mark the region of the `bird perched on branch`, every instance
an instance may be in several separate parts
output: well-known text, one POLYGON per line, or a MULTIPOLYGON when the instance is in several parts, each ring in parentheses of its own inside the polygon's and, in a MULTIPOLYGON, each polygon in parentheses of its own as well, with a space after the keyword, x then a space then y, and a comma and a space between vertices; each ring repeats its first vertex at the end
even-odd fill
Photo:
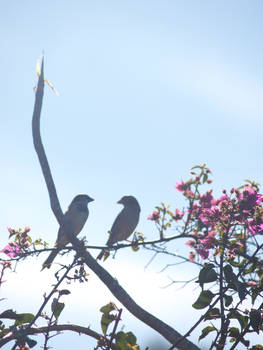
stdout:
MULTIPOLYGON (((79 194, 73 199, 67 210, 64 215, 64 221, 68 231, 72 233, 77 236, 81 231, 85 224, 89 214, 88 203, 93 201, 93 199, 87 195, 83 194, 79 194)), ((56 249, 52 251, 44 263, 42 269, 46 268, 44 267, 50 268, 51 264, 60 250, 66 246, 69 242, 67 235, 63 231, 60 226, 58 233, 57 239, 55 245, 56 249)))
MULTIPOLYGON (((132 234, 136 227, 139 221, 140 209, 139 203, 135 197, 131 196, 124 196, 116 203, 125 205, 124 207, 118 215, 115 220, 110 231, 110 236, 106 244, 106 245, 110 247, 115 243, 120 241, 125 240, 132 234)), ((104 256, 105 250, 103 249, 100 253, 97 258, 99 260, 104 256)))

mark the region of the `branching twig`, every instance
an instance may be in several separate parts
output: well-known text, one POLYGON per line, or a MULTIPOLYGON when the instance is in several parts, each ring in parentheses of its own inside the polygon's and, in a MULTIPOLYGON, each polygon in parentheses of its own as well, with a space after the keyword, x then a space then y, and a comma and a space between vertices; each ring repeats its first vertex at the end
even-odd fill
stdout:
MULTIPOLYGON (((72 324, 62 324, 60 325, 53 325, 49 327, 30 328, 27 330, 27 334, 30 335, 38 334, 42 334, 48 331, 48 328, 50 332, 72 331, 77 333, 80 334, 84 334, 89 336, 97 340, 99 340, 104 339, 107 343, 107 339, 102 335, 94 331, 89 328, 84 327, 72 324)), ((9 336, 7 336, 1 339, 0 340, 0 347, 4 346, 6 344, 11 341, 15 339, 13 335, 9 336)), ((113 344, 111 344, 111 349, 113 350, 117 350, 117 347, 113 344)))

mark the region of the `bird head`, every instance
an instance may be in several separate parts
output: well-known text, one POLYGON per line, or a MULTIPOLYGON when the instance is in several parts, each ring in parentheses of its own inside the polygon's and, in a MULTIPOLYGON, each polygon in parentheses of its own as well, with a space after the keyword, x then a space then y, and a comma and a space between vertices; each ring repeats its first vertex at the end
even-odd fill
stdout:
POLYGON ((73 204, 73 202, 77 204, 78 203, 82 203, 87 205, 90 201, 91 202, 95 200, 87 195, 83 194, 78 194, 80 195, 75 196, 72 202, 73 204))
POLYGON ((135 207, 139 209, 140 211, 140 207, 138 202, 136 198, 132 196, 124 196, 116 203, 119 204, 123 204, 125 206, 135 207))

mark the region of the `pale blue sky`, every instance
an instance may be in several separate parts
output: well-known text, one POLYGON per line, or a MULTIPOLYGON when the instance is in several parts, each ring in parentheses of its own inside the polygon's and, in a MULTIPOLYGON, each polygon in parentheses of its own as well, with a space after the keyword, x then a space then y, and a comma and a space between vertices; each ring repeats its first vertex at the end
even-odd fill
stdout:
MULTIPOLYGON (((153 225, 146 219, 154 206, 163 201, 175 207, 185 204, 173 188, 175 182, 186 178, 191 165, 205 163, 213 170, 215 191, 240 185, 244 179, 249 178, 261 182, 263 173, 262 156, 263 94, 262 1, 207 1, 147 1, 44 1, 1 1, 0 10, 0 35, 1 41, 0 64, 2 82, 0 86, 1 103, 0 110, 2 122, 0 148, 2 171, 0 175, 2 246, 7 240, 7 226, 19 227, 32 226, 32 237, 42 236, 52 244, 56 239, 57 225, 51 214, 47 193, 37 159, 32 146, 31 121, 34 98, 33 88, 37 80, 35 71, 36 61, 44 48, 46 78, 52 82, 60 93, 58 98, 46 85, 42 118, 42 135, 63 209, 67 207, 73 196, 78 193, 87 193, 96 200, 90 207, 90 217, 85 230, 90 243, 103 244, 106 240, 106 233, 120 208, 115 203, 123 194, 134 194, 143 208, 139 228, 149 239, 154 237, 153 225)), ((142 269, 148 258, 138 253, 138 268, 142 269)), ((127 255, 134 262, 134 256, 126 251, 119 254, 120 264, 127 255)))

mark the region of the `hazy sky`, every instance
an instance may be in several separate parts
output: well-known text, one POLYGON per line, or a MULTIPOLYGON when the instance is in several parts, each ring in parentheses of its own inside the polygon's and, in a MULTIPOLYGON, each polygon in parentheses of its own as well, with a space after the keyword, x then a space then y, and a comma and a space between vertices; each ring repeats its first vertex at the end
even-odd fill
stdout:
MULTIPOLYGON (((77 193, 87 193, 96 200, 90 206, 90 217, 83 231, 91 244, 105 244, 107 232, 120 208, 116 203, 124 194, 131 194, 137 197, 142 208, 141 218, 138 228, 150 239, 155 236, 154 226, 146 218, 160 201, 179 208, 185 204, 173 187, 175 182, 187 178, 191 166, 205 163, 213 170, 215 192, 219 193, 221 189, 240 185, 247 178, 262 182, 263 166, 261 160, 262 147, 263 101, 262 1, 227 0, 223 1, 199 0, 178 1, 174 0, 90 1, 47 1, 43 2, 14 0, 0 2, 0 35, 1 41, 0 60, 1 78, 0 93, 1 97, 0 110, 2 123, 0 147, 2 166, 0 177, 1 246, 7 243, 7 227, 31 226, 33 239, 41 236, 52 245, 57 235, 57 225, 49 207, 49 200, 40 168, 32 145, 31 121, 34 99, 33 89, 37 81, 35 62, 45 49, 45 74, 59 92, 58 98, 46 85, 42 117, 42 137, 64 211, 77 193)), ((141 299, 141 304, 146 303, 149 293, 153 294, 154 287, 150 284, 147 292, 147 278, 156 279, 156 293, 173 293, 175 300, 180 300, 174 289, 160 291, 159 287, 167 276, 154 274, 170 261, 160 261, 149 267, 149 276, 143 269, 151 255, 141 251, 135 255, 127 250, 119 253, 116 259, 105 263, 113 275, 118 277, 120 283, 129 285, 131 295, 141 299), (134 269, 125 280, 125 270, 130 269, 131 261, 134 269), (145 282, 141 291, 138 276, 145 282)), ((182 325, 177 316, 178 305, 174 305, 174 314, 170 315, 171 306, 160 305, 164 299, 173 300, 161 294, 158 304, 149 303, 148 309, 154 309, 156 315, 170 322, 179 331, 187 330, 189 325, 182 325)), ((96 324, 88 315, 85 321, 99 331, 98 308, 110 300, 110 294, 105 298, 105 288, 99 283, 101 297, 96 303, 92 302, 97 319, 96 324)), ((30 260, 34 263, 33 278, 49 282, 50 272, 38 274, 44 256, 30 260)), ((37 285, 34 295, 40 301, 45 289, 37 285)), ((26 309, 17 311, 34 311, 36 307, 25 301, 26 309)), ((184 301, 191 313, 192 296, 190 291, 189 299, 184 301)), ((169 273, 175 278, 180 272, 175 268, 169 273)), ((63 345, 62 338, 56 342, 63 345)), ((11 286, 16 288, 16 279, 11 286)))

